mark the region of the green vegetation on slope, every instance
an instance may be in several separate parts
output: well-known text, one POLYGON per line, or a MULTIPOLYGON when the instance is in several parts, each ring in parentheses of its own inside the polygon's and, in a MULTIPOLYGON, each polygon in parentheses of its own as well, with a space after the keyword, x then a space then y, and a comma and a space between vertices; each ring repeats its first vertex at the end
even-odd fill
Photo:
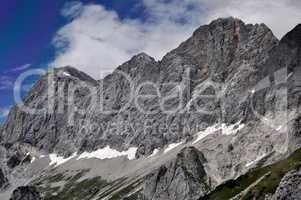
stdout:
POLYGON ((83 179, 84 175, 90 170, 83 170, 72 176, 68 175, 68 173, 57 173, 53 172, 54 175, 44 176, 32 182, 43 194, 45 200, 81 200, 102 199, 106 198, 110 200, 124 199, 133 200, 137 199, 140 192, 136 190, 140 187, 143 179, 129 180, 127 178, 123 178, 110 182, 104 180, 100 177, 96 177, 89 179, 83 179))
POLYGON ((267 176, 248 192, 244 199, 245 200, 249 199, 253 199, 253 197, 259 197, 265 194, 274 193, 283 177, 287 172, 300 166, 301 162, 301 148, 287 158, 272 165, 260 168, 260 167, 255 168, 246 174, 241 176, 235 180, 230 180, 219 186, 211 193, 204 197, 200 198, 200 200, 224 200, 232 198, 247 188, 253 183, 268 173, 270 174, 267 176))
POLYGON ((46 200, 81 200, 90 199, 96 195, 101 189, 110 184, 105 181, 100 178, 102 177, 96 177, 91 179, 87 179, 80 181, 80 180, 88 170, 83 170, 73 176, 68 176, 67 174, 59 173, 49 176, 42 177, 34 182, 33 183, 44 195, 46 200))
POLYGON ((90 199, 96 195, 102 188, 108 185, 108 183, 100 178, 101 177, 96 177, 91 179, 87 179, 77 183, 73 182, 69 182, 58 194, 44 199, 47 200, 66 200, 77 199, 79 200, 90 199))

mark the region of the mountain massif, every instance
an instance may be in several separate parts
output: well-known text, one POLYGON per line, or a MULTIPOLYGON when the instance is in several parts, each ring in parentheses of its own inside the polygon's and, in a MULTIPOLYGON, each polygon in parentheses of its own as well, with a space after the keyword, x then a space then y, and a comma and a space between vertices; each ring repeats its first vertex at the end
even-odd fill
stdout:
POLYGON ((209 24, 199 27, 192 36, 158 61, 144 53, 137 55, 100 80, 96 80, 72 67, 65 67, 52 69, 40 78, 24 98, 23 105, 18 104, 12 108, 6 120, 0 127, 0 199, 23 200, 91 200, 110 199, 139 200, 258 199, 300 199, 301 175, 301 117, 300 113, 301 95, 301 36, 301 24, 297 26, 280 40, 275 37, 270 29, 264 24, 247 24, 236 18, 216 19, 209 24))

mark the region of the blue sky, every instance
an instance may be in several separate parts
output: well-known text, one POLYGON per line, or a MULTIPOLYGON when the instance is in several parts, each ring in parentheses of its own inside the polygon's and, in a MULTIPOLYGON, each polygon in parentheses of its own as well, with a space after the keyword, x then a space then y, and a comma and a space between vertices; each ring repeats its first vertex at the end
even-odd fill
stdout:
MULTIPOLYGON (((188 38, 197 27, 219 17, 225 17, 232 16, 237 17, 248 23, 266 23, 279 39, 288 31, 301 21, 301 4, 299 0, 254 0, 250 1, 238 0, 108 0, 84 0, 78 1, 56 0, 1 0, 0 5, 0 113, 0 121, 4 119, 10 106, 14 104, 13 93, 14 82, 19 75, 27 70, 37 68, 46 68, 50 66, 58 67, 68 65, 76 67, 97 79, 100 71, 111 71, 137 53, 145 52, 159 60, 165 53, 179 45, 183 41, 188 38)), ((31 77, 25 82, 24 90, 28 88, 38 77, 31 77)))

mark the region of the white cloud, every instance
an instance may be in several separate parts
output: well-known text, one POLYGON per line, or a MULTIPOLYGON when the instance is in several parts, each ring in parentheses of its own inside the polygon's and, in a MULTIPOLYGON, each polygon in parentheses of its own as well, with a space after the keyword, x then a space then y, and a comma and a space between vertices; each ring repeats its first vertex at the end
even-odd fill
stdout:
POLYGON ((10 108, 11 107, 6 107, 8 108, 0 108, 0 119, 3 118, 4 118, 9 114, 10 108))
POLYGON ((100 70, 107 70, 111 71, 134 55, 141 52, 145 52, 157 59, 161 59, 164 54, 177 46, 191 35, 193 31, 199 26, 219 17, 223 17, 232 16, 240 18, 248 23, 266 23, 274 32, 279 38, 301 21, 300 3, 296 0, 255 0, 251 1, 235 0, 223 1, 225 0, 171 0, 167 1, 157 0, 143 0, 143 4, 145 8, 146 20, 134 19, 120 19, 117 13, 112 10, 106 10, 103 6, 94 4, 85 5, 79 2, 68 3, 61 13, 71 21, 59 30, 53 42, 57 50, 57 56, 51 65, 58 67, 68 65, 74 66, 88 73, 94 77, 99 79, 100 70))
MULTIPOLYGON (((82 5, 81 13, 68 24, 59 30, 53 42, 58 50, 56 60, 51 64, 55 66, 63 66, 68 65, 75 66, 84 71, 97 78, 99 74, 100 70, 107 70, 111 71, 119 65, 127 60, 134 55, 141 52, 145 52, 159 59, 168 51, 176 47, 191 34, 194 28, 191 24, 181 24, 170 19, 162 20, 157 19, 159 13, 154 16, 150 16, 146 22, 131 19, 121 20, 118 16, 116 12, 106 10, 100 5, 82 5)), ((73 16, 73 13, 65 12, 64 16, 73 16)), ((72 6, 69 11, 74 9, 72 6)))
POLYGON ((14 82, 12 78, 12 77, 4 75, 0 75, 0 91, 2 90, 6 90, 11 89, 13 88, 14 82))
POLYGON ((65 4, 64 8, 62 9, 62 13, 61 13, 63 16, 71 19, 76 17, 81 13, 83 6, 83 4, 81 2, 77 1, 72 1, 74 2, 69 2, 65 4))
POLYGON ((23 71, 24 70, 29 68, 30 66, 31 68, 31 64, 25 64, 23 65, 22 65, 18 67, 12 69, 11 72, 23 71))

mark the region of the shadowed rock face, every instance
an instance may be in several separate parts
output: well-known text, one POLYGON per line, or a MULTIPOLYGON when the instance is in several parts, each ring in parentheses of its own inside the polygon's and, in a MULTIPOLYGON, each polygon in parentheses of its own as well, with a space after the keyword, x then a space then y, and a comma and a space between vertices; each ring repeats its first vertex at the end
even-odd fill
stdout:
POLYGON ((301 41, 301 34, 300 36, 301 30, 301 24, 298 24, 293 30, 288 33, 283 37, 282 42, 283 42, 290 46, 289 47, 293 49, 293 48, 297 48, 300 49, 301 41))
POLYGON ((13 193, 10 199, 11 200, 42 200, 42 199, 40 195, 34 187, 30 187, 26 186, 28 187, 20 187, 13 191, 13 193))
POLYGON ((158 200, 162 199, 185 200, 192 200, 197 199, 207 193, 211 190, 211 183, 208 177, 204 168, 206 161, 203 154, 193 147, 184 148, 178 155, 176 159, 159 168, 159 169, 152 174, 148 175, 145 181, 144 196, 146 200, 158 200))
POLYGON ((21 162, 21 160, 18 155, 12 155, 14 156, 10 157, 7 163, 7 166, 12 169, 13 168, 14 168, 20 164, 21 162))
POLYGON ((0 191, 4 189, 8 186, 8 181, 3 172, 1 168, 0 169, 0 191))
POLYGON ((287 117, 291 120, 288 125, 293 128, 288 131, 289 135, 289 147, 290 153, 297 149, 301 147, 301 137, 300 130, 301 124, 300 117, 301 95, 301 46, 301 25, 299 24, 292 30, 285 35, 281 40, 276 48, 271 52, 270 59, 268 60, 265 68, 274 71, 280 71, 285 68, 288 72, 283 71, 282 73, 287 73, 287 79, 285 82, 287 89, 287 106, 288 112, 293 116, 287 117))

